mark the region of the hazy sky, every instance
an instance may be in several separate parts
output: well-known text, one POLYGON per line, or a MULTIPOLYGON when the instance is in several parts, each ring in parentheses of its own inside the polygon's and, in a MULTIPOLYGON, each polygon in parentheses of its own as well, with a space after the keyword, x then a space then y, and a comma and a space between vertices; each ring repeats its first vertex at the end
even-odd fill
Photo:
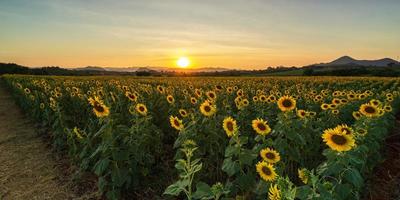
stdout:
POLYGON ((373 59, 387 57, 397 59, 400 55, 400 0, 243 0, 92 0, 0 0, 0 62, 13 62, 30 66, 58 65, 66 67, 94 65, 101 66, 167 66, 174 67, 176 59, 181 56, 188 56, 192 61, 194 67, 211 67, 260 68, 279 65, 296 66, 329 61, 343 55, 348 55, 360 59, 373 59))

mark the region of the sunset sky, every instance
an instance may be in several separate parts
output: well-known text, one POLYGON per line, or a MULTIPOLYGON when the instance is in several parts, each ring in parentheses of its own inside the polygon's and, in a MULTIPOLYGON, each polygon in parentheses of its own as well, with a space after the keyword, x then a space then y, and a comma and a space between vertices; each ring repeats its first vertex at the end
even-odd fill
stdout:
POLYGON ((192 67, 226 67, 246 69, 260 69, 269 66, 300 66, 314 63, 327 62, 343 55, 349 55, 358 59, 374 59, 386 57, 397 59, 400 55, 400 0, 290 0, 127 0, 113 1, 109 0, 0 0, 0 62, 12 62, 29 66, 60 66, 64 67, 93 66, 127 67, 132 66, 157 66, 176 67, 176 60, 183 55, 192 61, 192 67))

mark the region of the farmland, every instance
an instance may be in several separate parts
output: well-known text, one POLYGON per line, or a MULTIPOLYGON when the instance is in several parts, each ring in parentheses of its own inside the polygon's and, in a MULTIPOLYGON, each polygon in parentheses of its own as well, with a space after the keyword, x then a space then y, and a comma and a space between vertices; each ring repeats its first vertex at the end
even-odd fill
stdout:
POLYGON ((400 78, 326 77, 257 77, 225 78, 221 77, 177 78, 88 77, 24 76, 6 75, 1 78, 12 93, 16 102, 32 120, 49 129, 47 133, 54 148, 67 154, 79 171, 95 174, 98 189, 105 199, 120 199, 126 197, 133 197, 145 199, 354 199, 360 199, 365 189, 366 182, 373 170, 383 159, 381 152, 383 142, 394 124, 395 116, 399 108, 400 78))

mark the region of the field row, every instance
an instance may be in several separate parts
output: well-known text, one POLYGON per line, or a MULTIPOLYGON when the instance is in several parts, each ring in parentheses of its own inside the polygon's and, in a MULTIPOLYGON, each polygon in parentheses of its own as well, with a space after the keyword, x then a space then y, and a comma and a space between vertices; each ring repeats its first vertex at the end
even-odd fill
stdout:
POLYGON ((393 125, 394 115, 398 111, 400 88, 400 79, 378 78, 338 78, 334 77, 308 78, 293 77, 269 78, 149 78, 103 77, 2 76, 18 103, 36 122, 50 129, 55 149, 67 152, 80 171, 92 173, 98 177, 98 188, 107 199, 136 198, 151 199, 360 199, 363 192, 366 178, 370 176, 374 167, 382 161, 380 150, 386 136, 393 125))

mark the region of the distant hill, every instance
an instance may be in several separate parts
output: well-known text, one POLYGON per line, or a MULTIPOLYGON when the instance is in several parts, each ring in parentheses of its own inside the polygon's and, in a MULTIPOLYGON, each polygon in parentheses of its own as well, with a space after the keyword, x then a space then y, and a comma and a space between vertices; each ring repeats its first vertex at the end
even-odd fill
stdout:
POLYGON ((78 68, 74 68, 75 70, 82 71, 106 71, 105 69, 101 67, 92 66, 88 66, 86 67, 78 68))
POLYGON ((216 72, 227 71, 231 69, 223 68, 214 68, 210 67, 202 68, 189 68, 185 69, 179 68, 159 67, 128 67, 124 68, 118 67, 105 67, 107 68, 103 68, 108 71, 127 72, 147 71, 167 72, 216 72))
POLYGON ((358 60, 353 58, 349 56, 343 56, 331 62, 327 63, 316 64, 313 66, 339 66, 348 65, 367 66, 371 66, 384 67, 389 66, 400 65, 400 63, 399 62, 395 60, 390 58, 386 58, 375 60, 358 60))

